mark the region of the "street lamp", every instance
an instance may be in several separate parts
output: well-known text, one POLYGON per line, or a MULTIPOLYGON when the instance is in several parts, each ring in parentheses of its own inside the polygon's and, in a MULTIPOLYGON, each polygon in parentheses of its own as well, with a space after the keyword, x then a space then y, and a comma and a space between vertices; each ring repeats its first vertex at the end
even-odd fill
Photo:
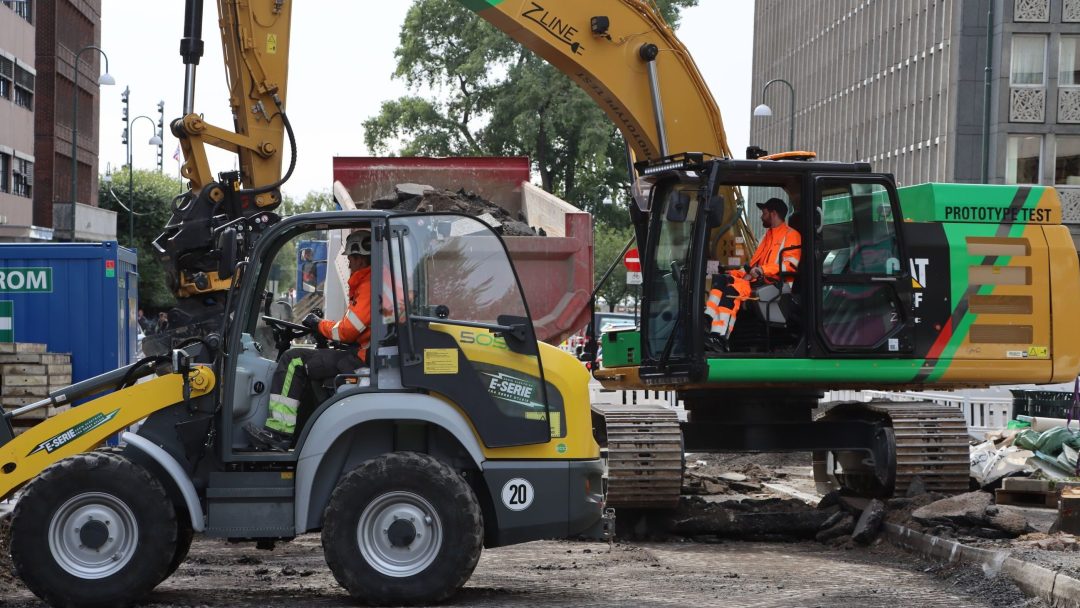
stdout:
POLYGON ((134 124, 140 119, 145 119, 150 121, 153 131, 153 135, 148 141, 149 145, 159 146, 162 142, 161 138, 157 135, 156 125, 150 117, 144 115, 140 115, 131 120, 130 125, 131 132, 129 134, 127 146, 127 162, 129 174, 129 201, 128 205, 129 217, 129 247, 135 248, 133 235, 134 229, 134 213, 133 180, 133 147, 132 140, 134 124))
POLYGON ((766 92, 770 85, 779 82, 785 84, 789 88, 791 93, 790 114, 790 130, 788 151, 794 151, 794 131, 795 109, 795 92, 791 83, 783 79, 772 79, 766 83, 762 90, 762 103, 757 106, 753 112, 753 116, 772 116, 773 113, 770 107, 764 103, 766 92))
POLYGON ((73 63, 74 73, 73 80, 74 84, 73 105, 72 126, 71 175, 70 194, 72 203, 77 202, 77 145, 78 123, 78 111, 79 89, 78 85, 79 73, 79 61, 83 52, 93 49, 101 54, 105 61, 105 73, 101 74, 97 81, 99 85, 114 85, 116 80, 109 74, 108 65, 108 57, 102 49, 93 45, 88 45, 77 52, 73 63))

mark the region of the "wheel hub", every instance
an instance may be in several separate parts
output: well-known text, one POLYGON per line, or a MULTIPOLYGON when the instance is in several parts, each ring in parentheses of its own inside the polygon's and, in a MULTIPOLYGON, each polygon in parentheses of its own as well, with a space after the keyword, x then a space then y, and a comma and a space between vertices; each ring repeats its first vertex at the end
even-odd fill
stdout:
POLYGON ((434 562, 441 548, 443 536, 442 523, 433 505, 420 495, 403 491, 392 491, 379 496, 370 502, 360 515, 357 527, 357 541, 361 554, 371 567, 384 575, 403 578, 419 574, 434 562))
POLYGON ((135 515, 127 504, 117 497, 107 493, 91 492, 74 496, 58 508, 51 518, 48 535, 49 549, 58 566, 70 574, 80 579, 99 579, 108 577, 120 571, 130 562, 138 545, 139 529, 135 515))
POLYGON ((81 526, 79 533, 79 538, 83 545, 90 549, 97 550, 104 546, 109 539, 109 530, 107 525, 101 521, 91 520, 81 526))
POLYGON ((397 547, 406 547, 412 544, 417 536, 417 532, 416 528, 412 522, 404 519, 399 519, 391 524, 387 533, 388 539, 392 546, 397 547))

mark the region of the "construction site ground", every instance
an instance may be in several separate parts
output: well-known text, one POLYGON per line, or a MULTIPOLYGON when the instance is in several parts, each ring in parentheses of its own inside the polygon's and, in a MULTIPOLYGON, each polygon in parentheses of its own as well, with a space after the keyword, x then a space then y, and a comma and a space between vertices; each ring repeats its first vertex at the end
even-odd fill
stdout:
MULTIPOLYGON (((550 541, 486 550, 468 585, 446 606, 690 606, 694 605, 859 607, 936 606, 1047 607, 1046 601, 1026 596, 1008 577, 977 567, 924 559, 879 537, 867 547, 841 540, 831 543, 785 538, 782 533, 767 541, 730 540, 716 535, 636 534, 623 528, 623 538, 642 538, 611 543, 550 541)), ((145 606, 274 607, 355 605, 335 581, 324 562, 318 534, 308 534, 268 551, 212 539, 197 539, 186 562, 152 594, 145 606)), ((775 505, 779 501, 791 508, 814 493, 807 454, 789 455, 688 455, 688 488, 710 485, 699 499, 722 505, 741 499, 747 504, 775 505)), ((1014 555, 1051 567, 1072 570, 1080 565, 1080 553, 1060 548, 1040 549, 1038 535, 1029 540, 971 541, 1014 550, 1014 555)), ((0 569, 0 606, 24 608, 44 606, 11 576, 9 562, 0 569)), ((620 527, 635 525, 620 515, 620 527)))

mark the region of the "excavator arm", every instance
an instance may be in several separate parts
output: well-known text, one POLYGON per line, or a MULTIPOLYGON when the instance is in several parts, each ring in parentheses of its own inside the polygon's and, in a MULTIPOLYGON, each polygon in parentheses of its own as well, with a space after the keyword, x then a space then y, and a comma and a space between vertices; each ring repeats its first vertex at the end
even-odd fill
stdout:
POLYGON ((719 157, 731 157, 719 110, 690 53, 650 4, 642 0, 611 0, 603 2, 583 2, 576 0, 460 0, 467 6, 493 25, 567 75, 586 91, 618 127, 638 160, 654 161, 673 153, 700 152, 719 157))

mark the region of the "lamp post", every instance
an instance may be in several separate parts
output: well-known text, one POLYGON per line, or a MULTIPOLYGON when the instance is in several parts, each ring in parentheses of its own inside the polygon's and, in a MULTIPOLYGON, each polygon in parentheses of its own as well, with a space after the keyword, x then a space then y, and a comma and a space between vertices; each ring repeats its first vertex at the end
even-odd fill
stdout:
POLYGON ((88 45, 77 52, 73 63, 74 73, 73 81, 74 86, 72 123, 71 174, 70 194, 72 203, 77 202, 77 148, 79 88, 78 84, 79 74, 79 60, 84 52, 91 49, 100 53, 105 61, 105 73, 101 74, 97 81, 99 85, 115 85, 115 79, 109 74, 108 65, 108 57, 102 49, 93 45, 88 45))
POLYGON ((765 84, 762 90, 762 103, 755 107, 753 114, 755 116, 772 116, 772 111, 770 107, 764 103, 766 92, 770 85, 780 82, 786 85, 789 89, 791 94, 790 113, 790 130, 788 151, 794 151, 795 92, 793 86, 787 80, 781 79, 772 79, 765 84))
POLYGON ((127 162, 129 174, 129 200, 128 204, 129 218, 129 247, 134 248, 134 215, 133 176, 133 145, 132 140, 134 124, 140 119, 145 119, 150 121, 153 131, 152 137, 148 141, 148 145, 159 146, 162 142, 161 138, 157 135, 156 126, 153 120, 149 116, 141 115, 132 119, 130 125, 131 133, 129 133, 127 145, 127 162))

